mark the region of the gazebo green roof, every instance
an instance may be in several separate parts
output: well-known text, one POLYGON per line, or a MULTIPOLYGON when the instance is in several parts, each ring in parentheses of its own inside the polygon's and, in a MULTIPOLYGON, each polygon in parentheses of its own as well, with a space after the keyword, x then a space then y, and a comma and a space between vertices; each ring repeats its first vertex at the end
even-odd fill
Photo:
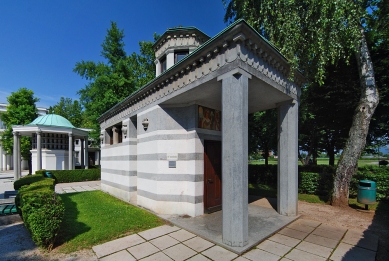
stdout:
POLYGON ((53 114, 49 114, 41 116, 40 116, 34 120, 34 121, 27 125, 27 126, 38 125, 43 126, 60 127, 71 128, 75 128, 67 119, 59 115, 53 114))

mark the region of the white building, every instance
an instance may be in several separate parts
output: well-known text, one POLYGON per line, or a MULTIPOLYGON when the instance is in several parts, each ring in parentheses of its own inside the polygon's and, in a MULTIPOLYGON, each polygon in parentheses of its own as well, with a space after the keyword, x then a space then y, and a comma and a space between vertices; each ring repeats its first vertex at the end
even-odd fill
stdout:
POLYGON ((248 114, 278 107, 278 185, 277 210, 280 215, 297 216, 298 174, 297 170, 298 130, 298 106, 304 77, 298 72, 294 72, 294 82, 288 79, 290 65, 278 50, 243 20, 238 20, 212 38, 193 27, 181 27, 168 29, 153 46, 156 56, 156 78, 103 114, 98 120, 101 127, 101 188, 110 194, 161 214, 169 214, 197 216, 223 208, 222 217, 222 236, 224 245, 239 247, 248 245, 248 114))
MULTIPOLYGON (((0 171, 11 170, 13 169, 13 154, 7 155, 0 142, 0 171)), ((1 118, 1 114, 5 112, 6 112, 8 104, 0 103, 0 133, 2 133, 6 128, 5 124, 2 122, 1 118)), ((38 107, 38 115, 46 115, 47 113, 47 109, 45 108, 38 107)), ((28 163, 26 160, 22 160, 22 170, 28 170, 28 163)))

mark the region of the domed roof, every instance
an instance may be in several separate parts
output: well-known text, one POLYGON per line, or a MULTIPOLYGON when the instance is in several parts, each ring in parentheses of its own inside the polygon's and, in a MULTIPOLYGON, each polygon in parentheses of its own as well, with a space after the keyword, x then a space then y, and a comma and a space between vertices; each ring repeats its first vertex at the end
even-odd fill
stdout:
POLYGON ((34 120, 34 121, 27 125, 38 125, 49 126, 58 127, 75 128, 67 119, 59 115, 53 114, 46 114, 48 115, 44 115, 40 116, 34 120))

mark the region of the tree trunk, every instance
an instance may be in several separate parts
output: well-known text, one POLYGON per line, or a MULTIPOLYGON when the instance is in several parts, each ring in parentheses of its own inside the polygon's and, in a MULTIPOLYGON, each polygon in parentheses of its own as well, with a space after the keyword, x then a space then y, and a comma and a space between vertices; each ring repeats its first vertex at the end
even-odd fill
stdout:
POLYGON ((329 158, 329 164, 330 166, 334 166, 335 164, 334 165, 335 159, 335 155, 334 150, 329 150, 327 151, 329 158))
POLYGON ((269 154, 269 150, 267 146, 266 145, 264 152, 263 157, 264 155, 265 161, 265 166, 268 167, 268 162, 269 154))
POLYGON ((349 136, 341 157, 339 161, 334 180, 334 189, 332 195, 331 204, 335 206, 348 206, 349 186, 350 181, 357 168, 358 160, 365 145, 371 118, 379 102, 379 96, 377 87, 375 81, 373 65, 364 34, 364 30, 361 28, 361 39, 356 54, 360 79, 361 95, 359 103, 354 113, 352 125, 350 129, 349 136))

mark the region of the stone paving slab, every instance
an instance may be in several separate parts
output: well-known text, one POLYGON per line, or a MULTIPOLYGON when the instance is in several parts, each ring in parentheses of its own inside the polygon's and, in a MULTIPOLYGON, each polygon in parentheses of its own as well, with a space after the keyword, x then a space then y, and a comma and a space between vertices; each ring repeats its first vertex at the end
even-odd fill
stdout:
MULTIPOLYGON (((201 261, 205 260, 224 261, 232 260, 237 261, 260 261, 264 260, 269 261, 275 260, 292 261, 320 261, 324 260, 339 261, 374 261, 376 252, 365 248, 341 242, 341 239, 336 240, 319 236, 313 233, 317 230, 325 230, 326 227, 317 226, 305 239, 301 240, 281 234, 281 231, 240 256, 233 252, 212 243, 183 229, 173 226, 164 225, 160 227, 155 228, 127 237, 137 236, 138 241, 132 242, 133 246, 124 249, 128 244, 120 239, 103 244, 92 248, 101 260, 107 261, 116 260, 140 260, 145 261, 184 260, 201 261)), ((345 239, 352 243, 357 244, 356 238, 361 237, 361 232, 355 231, 346 231, 351 234, 345 239)), ((329 233, 333 233, 336 229, 340 233, 338 228, 333 229, 329 228, 329 233)), ((304 223, 300 221, 297 227, 304 223)))
POLYGON ((145 240, 135 233, 134 235, 127 236, 122 238, 118 239, 99 245, 95 246, 92 248, 93 250, 96 254, 98 258, 117 252, 138 244, 145 242, 145 240))
POLYGON ((163 226, 158 227, 151 229, 138 233, 140 236, 147 240, 150 240, 161 236, 178 230, 181 229, 175 226, 173 226, 163 225, 163 226))
POLYGON ((266 240, 258 245, 257 248, 261 249, 270 253, 280 256, 280 257, 285 255, 287 253, 293 248, 289 246, 288 246, 275 242, 268 240, 266 240))
POLYGON ((147 242, 128 248, 127 251, 131 253, 136 259, 140 259, 151 255, 156 253, 159 252, 159 249, 154 246, 150 243, 148 242, 147 242))
POLYGON ((358 247, 359 246, 355 246, 343 243, 340 243, 339 245, 331 256, 330 259, 334 261, 366 261, 370 260, 373 261, 375 260, 376 252, 358 247))
POLYGON ((378 245, 378 236, 375 235, 367 232, 361 231, 347 231, 347 232, 342 241, 344 243, 346 243, 352 245, 356 245, 362 248, 365 248, 369 250, 376 251, 377 251, 378 245))
POLYGON ((179 245, 176 245, 163 251, 163 253, 170 257, 171 258, 176 261, 182 261, 194 256, 198 253, 194 251, 186 246, 182 244, 177 244, 179 245))

